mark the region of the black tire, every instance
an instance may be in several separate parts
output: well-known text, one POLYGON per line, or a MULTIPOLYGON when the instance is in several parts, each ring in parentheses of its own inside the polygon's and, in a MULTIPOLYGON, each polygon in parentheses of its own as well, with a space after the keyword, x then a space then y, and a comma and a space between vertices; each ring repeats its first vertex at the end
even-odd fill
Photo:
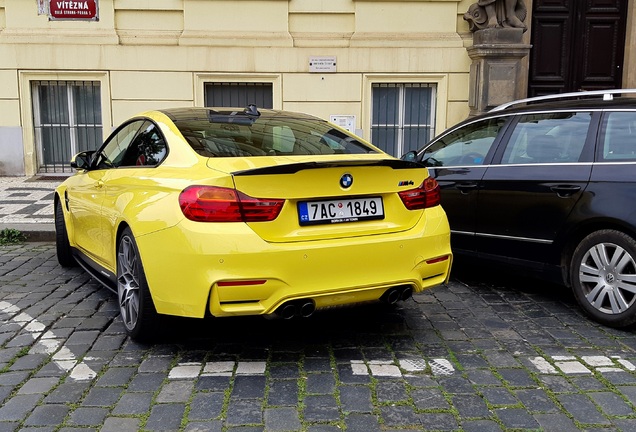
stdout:
POLYGON ((126 228, 119 239, 117 250, 117 288, 118 302, 123 323, 127 334, 136 341, 144 342, 152 340, 157 331, 159 320, 147 283, 138 248, 130 229, 126 228))
POLYGON ((59 264, 63 267, 73 267, 78 265, 72 254, 72 249, 69 241, 62 208, 61 204, 58 200, 55 205, 55 209, 54 213, 56 236, 55 235, 56 243, 56 251, 59 264))
POLYGON ((573 293, 578 303, 587 314, 595 320, 609 327, 621 328, 631 326, 636 323, 636 241, 624 233, 613 230, 600 230, 589 235, 580 242, 573 255, 570 270, 573 293))

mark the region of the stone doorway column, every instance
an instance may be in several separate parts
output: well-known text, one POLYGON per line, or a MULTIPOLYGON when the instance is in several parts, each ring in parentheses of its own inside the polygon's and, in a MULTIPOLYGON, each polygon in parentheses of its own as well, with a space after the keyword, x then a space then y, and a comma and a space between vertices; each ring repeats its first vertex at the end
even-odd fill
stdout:
POLYGON ((471 6, 464 16, 473 32, 473 46, 466 49, 472 61, 470 72, 469 105, 471 116, 485 112, 501 104, 525 97, 528 84, 527 62, 522 61, 529 53, 531 45, 523 43, 523 34, 526 30, 525 20, 527 13, 524 0, 481 0, 471 6))

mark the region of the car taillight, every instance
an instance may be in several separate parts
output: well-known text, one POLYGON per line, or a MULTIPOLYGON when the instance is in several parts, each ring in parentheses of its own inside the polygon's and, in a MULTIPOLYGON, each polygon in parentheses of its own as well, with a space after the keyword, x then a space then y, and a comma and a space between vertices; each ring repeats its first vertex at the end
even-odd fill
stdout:
POLYGON ((269 221, 276 219, 285 201, 281 199, 271 199, 253 198, 235 189, 209 186, 190 186, 182 191, 179 197, 179 204, 184 215, 190 220, 204 222, 246 222, 269 221))
POLYGON ((429 208, 440 204, 441 198, 439 185, 435 179, 429 176, 418 188, 399 192, 399 195, 407 209, 411 210, 415 210, 429 208))

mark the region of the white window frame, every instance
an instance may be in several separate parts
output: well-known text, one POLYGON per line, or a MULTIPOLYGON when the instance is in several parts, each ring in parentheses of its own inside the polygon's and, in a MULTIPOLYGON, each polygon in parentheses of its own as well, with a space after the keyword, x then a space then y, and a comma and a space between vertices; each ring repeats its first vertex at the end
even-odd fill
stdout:
POLYGON ((241 74, 243 73, 231 74, 199 73, 195 73, 194 80, 195 84, 194 105, 198 107, 205 107, 205 83, 222 83, 226 82, 235 83, 266 83, 272 85, 272 99, 273 109, 282 109, 282 78, 281 74, 241 74))
MULTIPOLYGON (((89 81, 65 81, 59 80, 35 81, 32 82, 58 83, 58 85, 66 84, 66 90, 68 105, 68 126, 71 131, 77 131, 79 126, 85 126, 87 125, 77 122, 77 115, 75 105, 75 101, 73 97, 73 85, 77 83, 100 82, 95 80, 89 81)), ((33 113, 34 117, 34 125, 35 139, 34 143, 37 151, 38 161, 38 169, 44 164, 43 143, 40 127, 53 126, 65 126, 67 125, 54 123, 48 124, 43 124, 40 118, 41 113, 40 106, 40 99, 32 94, 35 108, 33 113)), ((72 156, 78 152, 77 133, 69 133, 70 152, 72 156)), ((101 82, 99 89, 101 99, 101 82)), ((101 125, 103 132, 103 122, 101 125)), ((66 173, 68 170, 64 170, 66 173)))
POLYGON ((100 97, 102 116, 102 142, 112 129, 112 110, 110 96, 110 80, 108 72, 98 71, 77 72, 69 71, 19 71, 19 80, 21 99, 21 116, 25 163, 25 175, 30 176, 36 175, 38 168, 38 151, 35 139, 33 104, 32 81, 100 81, 100 97))
MULTIPOLYGON (((433 134, 438 134, 446 128, 446 108, 448 104, 448 82, 449 78, 447 74, 365 74, 363 77, 363 118, 362 120, 364 136, 370 140, 372 127, 373 115, 373 90, 374 84, 432 84, 435 88, 435 95, 434 106, 432 110, 433 119, 432 126, 434 127, 433 134)), ((400 123, 403 123, 403 108, 400 111, 400 123)), ((400 100, 400 106, 403 107, 403 100, 400 100)), ((400 149, 403 141, 400 137, 400 149)))

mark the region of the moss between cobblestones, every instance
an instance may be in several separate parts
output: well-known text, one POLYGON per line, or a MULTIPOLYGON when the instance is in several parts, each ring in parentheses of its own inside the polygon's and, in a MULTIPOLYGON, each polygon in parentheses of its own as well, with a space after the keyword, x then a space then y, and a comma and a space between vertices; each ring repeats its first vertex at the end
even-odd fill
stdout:
MULTIPOLYGON (((10 368, 19 358, 24 356, 28 354, 30 347, 24 347, 19 350, 16 354, 0 372, 0 374, 8 372, 10 368)), ((11 392, 10 396, 6 398, 7 400, 12 397, 16 395, 22 386, 27 381, 33 376, 35 375, 36 371, 32 371, 24 381, 15 387, 15 389, 11 392)), ((18 426, 23 427, 23 421, 20 421, 18 426)), ((37 405, 41 405, 41 401, 40 403, 37 405)))
MULTIPOLYGON (((304 402, 305 398, 307 394, 307 374, 304 369, 303 364, 299 364, 299 379, 297 380, 298 392, 298 399, 297 406, 299 413, 299 420, 301 423, 301 425, 306 424, 304 414, 306 406, 304 402)), ((300 362, 304 360, 304 355, 301 355, 299 361, 300 362)), ((303 430, 307 430, 306 426, 303 426, 303 430)))
POLYGON ((28 354, 30 347, 22 347, 16 354, 7 364, 1 371, 0 369, 0 373, 3 373, 8 372, 15 362, 20 358, 28 354))
POLYGON ((453 364, 458 371, 463 372, 465 370, 457 358, 454 352, 450 350, 448 350, 448 355, 450 359, 449 361, 453 364))
POLYGON ((233 359, 235 364, 233 369, 231 378, 228 387, 225 389, 224 394, 223 403, 220 414, 220 419, 227 418, 227 414, 228 412, 231 395, 233 388, 235 380, 236 375, 236 371, 238 367, 238 359, 233 359))
MULTIPOLYGON (((614 384, 604 377, 601 373, 596 370, 592 370, 592 375, 602 383, 603 383, 608 390, 617 395, 626 403, 631 406, 632 404, 616 387, 614 384)), ((611 416, 612 418, 627 419, 631 419, 636 418, 636 414, 628 416, 611 416)), ((598 406, 592 398, 589 398, 596 407, 599 412, 603 415, 605 415, 600 406, 598 406)), ((580 361, 583 361, 577 356, 575 357, 580 361)), ((596 393, 592 391, 591 393, 596 393)))
MULTIPOLYGON (((530 372, 531 376, 546 393, 550 400, 559 408, 561 412, 571 420, 577 428, 582 429, 593 427, 599 427, 604 428, 608 425, 598 424, 592 424, 582 423, 575 418, 560 402, 555 392, 549 388, 543 386, 536 373, 530 372)), ((611 392, 616 394, 630 406, 631 403, 617 388, 598 371, 593 368, 592 376, 600 381, 611 392)), ((547 355, 538 347, 533 347, 539 355, 554 367, 558 371, 559 370, 551 356, 547 355)), ((590 398, 591 403, 594 405, 601 415, 605 415, 600 407, 590 398)), ((570 382, 567 375, 562 372, 558 372, 556 375, 561 377, 570 382)), ((612 416, 612 418, 623 418, 627 419, 632 418, 636 418, 636 414, 632 416, 612 416)), ((579 394, 579 392, 563 392, 562 395, 573 394, 579 394)), ((584 363, 581 357, 574 355, 578 362, 584 363)))
POLYGON ((339 376, 335 354, 331 346, 329 348, 330 363, 330 367, 334 376, 335 385, 334 386, 334 397, 340 413, 340 422, 333 424, 340 429, 345 430, 346 428, 345 418, 341 400, 340 388, 342 384, 339 376))
MULTIPOLYGON (((139 418, 140 420, 139 426, 140 430, 144 430, 150 415, 152 408, 156 403, 156 399, 160 393, 163 386, 167 384, 169 380, 167 376, 165 377, 161 384, 153 394, 150 404, 150 408, 148 412, 144 414, 137 416, 130 416, 135 418, 139 418)), ((179 354, 177 353, 173 358, 168 368, 168 371, 175 367, 178 363, 179 354)), ((149 354, 147 354, 143 357, 148 357, 149 354)))
MULTIPOLYGON (((504 430, 511 430, 506 427, 502 420, 495 414, 494 410, 504 408, 525 408, 520 401, 516 404, 492 404, 484 395, 481 391, 477 390, 477 393, 484 401, 488 410, 492 413, 489 419, 495 422, 504 430)), ((489 369, 491 373, 501 381, 504 388, 510 391, 512 388, 498 372, 496 368, 491 367, 487 369, 489 369)), ((488 386, 494 388, 499 386, 488 386)), ((540 431, 542 429, 536 429, 540 431)))
MULTIPOLYGON (((129 415, 115 416, 118 418, 134 418, 139 419, 139 426, 141 431, 147 422, 151 412, 147 412, 143 414, 133 414, 129 415)), ((149 357, 149 352, 147 352, 141 359, 139 363, 141 364, 145 359, 149 357)), ((150 405, 151 407, 153 403, 158 394, 158 391, 156 391, 151 401, 150 405)), ((87 394, 93 386, 89 386, 86 391, 87 394)), ((127 383, 123 388, 127 389, 130 383, 127 383)), ((123 352, 120 349, 119 353, 123 352)), ((165 379, 162 385, 165 383, 165 379)), ((115 402, 115 407, 117 404, 115 402)), ((122 396, 123 398, 123 393, 122 396)))
MULTIPOLYGON (((538 377, 536 373, 531 373, 534 379, 539 382, 540 387, 545 391, 549 399, 559 408, 560 412, 573 421, 573 422, 577 428, 581 429, 583 425, 575 419, 573 415, 567 410, 565 408, 558 399, 556 393, 552 389, 544 387, 538 377)), ((559 371, 552 357, 548 355, 542 350, 539 347, 533 346, 537 353, 558 371, 559 371)), ((556 376, 561 376, 569 382, 566 375, 560 372, 556 376)), ((575 393, 571 393, 565 392, 561 394, 577 394, 575 393)))
MULTIPOLYGON (((301 423, 301 432, 306 432, 309 426, 317 424, 323 425, 326 424, 333 425, 342 428, 341 426, 336 423, 328 423, 306 422, 304 418, 304 412, 305 406, 304 399, 307 394, 306 383, 308 377, 303 367, 306 355, 302 354, 296 363, 299 371, 299 378, 297 379, 298 395, 296 407, 299 412, 299 420, 301 423)), ((265 394, 263 404, 263 411, 267 408, 275 408, 279 406, 275 405, 270 405, 267 403, 270 390, 271 375, 270 366, 276 363, 272 362, 271 353, 267 361, 267 367, 265 372, 266 380, 265 394)))
MULTIPOLYGON (((0 370, 0 373, 8 372, 12 366, 18 359, 27 355, 31 349, 39 340, 35 339, 32 344, 21 348, 2 370, 0 370)), ((27 382, 39 372, 42 367, 51 362, 55 353, 51 353, 48 357, 48 362, 44 362, 36 369, 31 370, 26 379, 21 384, 17 385, 9 397, 15 396, 26 382, 27 382)), ((66 425, 71 416, 71 413, 80 405, 72 403, 65 404, 69 407, 69 412, 60 425, 55 429, 58 429, 66 425)), ((67 375, 60 379, 57 384, 48 390, 45 396, 51 393, 63 383, 69 377, 67 375)), ((86 396, 92 387, 88 386, 82 396, 82 398, 86 396)), ((45 399, 44 396, 36 406, 37 407, 43 405, 45 399)), ((70 292, 59 300, 66 299, 72 294, 70 292)), ((83 356, 77 359, 77 365, 83 360, 83 356)), ((23 426, 25 420, 19 421, 19 427, 23 426)), ((23 329, 21 328, 15 333, 17 334, 23 329)), ((35 248, 32 250, 39 250, 39 248, 35 248)), ((70 278, 69 281, 74 278, 70 278)))
MULTIPOLYGON (((632 405, 632 402, 622 393, 618 390, 614 384, 605 378, 602 374, 595 370, 593 372, 593 376, 606 386, 612 393, 616 394, 625 402, 629 405, 632 405)), ((636 418, 636 414, 631 416, 627 416, 627 418, 636 418)), ((616 416, 619 417, 621 416, 616 416)))
MULTIPOLYGON (((141 431, 145 430, 145 426, 150 416, 150 411, 143 414, 136 415, 124 416, 121 418, 135 418, 139 419, 139 427, 141 431)), ((151 402, 151 406, 152 408, 152 404, 151 402)))
POLYGON ((183 414, 180 426, 180 430, 183 430, 188 425, 189 419, 189 414, 191 410, 191 404, 193 400, 196 393, 197 392, 193 390, 190 395, 187 402, 185 403, 184 414, 183 414))

